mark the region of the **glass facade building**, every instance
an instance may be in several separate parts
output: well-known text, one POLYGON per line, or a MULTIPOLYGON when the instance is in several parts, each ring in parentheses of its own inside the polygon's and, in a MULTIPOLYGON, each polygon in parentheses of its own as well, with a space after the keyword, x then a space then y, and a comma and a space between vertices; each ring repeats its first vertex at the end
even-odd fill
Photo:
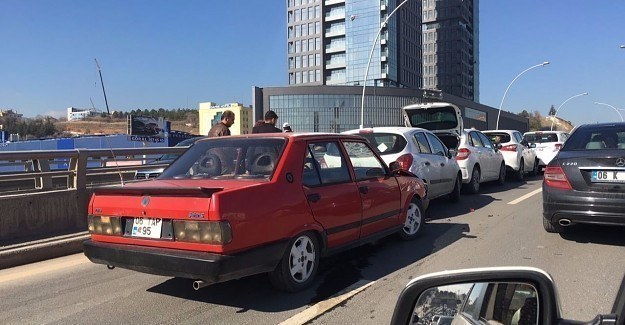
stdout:
MULTIPOLYGON (((400 0, 287 0, 287 50, 288 82, 289 86, 332 85, 363 85, 372 46, 382 24, 396 7, 400 0)), ((380 32, 380 36, 374 47, 371 62, 367 76, 367 85, 421 88, 420 52, 421 44, 419 31, 421 26, 420 1, 409 1, 392 17, 380 32)))

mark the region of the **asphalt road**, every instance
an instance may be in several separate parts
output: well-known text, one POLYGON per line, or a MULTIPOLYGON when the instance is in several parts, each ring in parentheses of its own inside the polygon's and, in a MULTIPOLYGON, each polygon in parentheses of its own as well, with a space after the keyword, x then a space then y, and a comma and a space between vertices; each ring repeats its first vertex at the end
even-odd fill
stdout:
POLYGON ((0 271, 0 323, 7 324, 276 324, 286 321, 294 325, 314 316, 313 324, 387 324, 400 291, 411 278, 431 272, 452 269, 489 266, 531 266, 541 268, 552 275, 558 287, 564 317, 587 321, 599 313, 609 313, 625 269, 625 238, 623 228, 589 227, 574 228, 566 235, 548 234, 542 229, 540 179, 535 178, 522 183, 510 182, 503 186, 485 185, 479 195, 464 195, 459 203, 453 204, 443 200, 433 202, 429 211, 430 220, 420 238, 411 242, 403 242, 393 237, 323 260, 317 281, 309 290, 296 294, 286 294, 274 291, 266 276, 262 275, 210 286, 196 292, 192 290, 190 281, 143 274, 121 269, 108 270, 105 266, 92 264, 80 254, 0 271), (362 290, 344 300, 329 299, 346 288, 362 290))

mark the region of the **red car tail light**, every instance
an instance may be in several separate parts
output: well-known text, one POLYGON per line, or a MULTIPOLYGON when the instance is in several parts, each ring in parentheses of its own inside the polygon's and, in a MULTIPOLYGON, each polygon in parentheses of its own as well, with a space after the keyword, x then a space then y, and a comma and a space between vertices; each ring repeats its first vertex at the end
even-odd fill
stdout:
POLYGON ((409 170, 413 162, 413 158, 412 154, 404 154, 396 159, 396 160, 400 165, 401 169, 408 170, 409 170))
POLYGON ((501 150, 504 151, 513 151, 513 152, 517 151, 517 145, 515 144, 510 144, 512 145, 507 145, 502 147, 501 150))
POLYGON ((571 190, 572 188, 562 168, 557 166, 555 167, 547 167, 544 173, 544 180, 546 185, 550 187, 571 190))
POLYGON ((119 217, 101 216, 88 215, 88 229, 91 234, 106 235, 110 235, 121 236, 122 234, 121 220, 119 217))
POLYGON ((461 148, 457 150, 456 160, 464 160, 468 158, 471 153, 471 152, 469 149, 465 148, 461 148))
POLYGON ((560 143, 556 143, 554 148, 554 152, 556 152, 560 150, 563 146, 564 145, 560 143))
POLYGON ((174 220, 173 225, 175 236, 175 240, 178 241, 222 245, 231 242, 232 238, 232 230, 229 223, 226 221, 217 221, 219 222, 206 221, 174 220))

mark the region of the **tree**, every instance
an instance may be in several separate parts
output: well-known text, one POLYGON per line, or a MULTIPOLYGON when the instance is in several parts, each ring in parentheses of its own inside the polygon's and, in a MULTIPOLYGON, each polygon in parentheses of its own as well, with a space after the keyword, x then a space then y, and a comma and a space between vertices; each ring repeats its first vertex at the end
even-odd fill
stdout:
POLYGON ((549 116, 553 116, 556 115, 556 110, 554 106, 555 105, 551 105, 551 106, 548 113, 549 116))
POLYGON ((522 112, 518 113, 518 115, 529 119, 530 115, 529 111, 528 113, 527 110, 523 110, 522 112))

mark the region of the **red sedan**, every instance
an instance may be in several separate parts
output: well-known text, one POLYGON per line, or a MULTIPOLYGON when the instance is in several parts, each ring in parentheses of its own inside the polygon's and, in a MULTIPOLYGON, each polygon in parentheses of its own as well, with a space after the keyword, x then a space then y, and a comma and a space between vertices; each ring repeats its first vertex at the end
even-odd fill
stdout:
POLYGON ((293 292, 308 286, 316 274, 321 257, 396 233, 406 240, 416 237, 424 221, 423 199, 425 195, 424 183, 409 172, 389 169, 362 137, 334 134, 304 134, 284 133, 225 137, 200 140, 176 160, 158 179, 119 187, 97 189, 90 200, 88 221, 91 238, 84 243, 84 253, 92 262, 154 274, 194 279, 196 289, 205 285, 267 272, 273 284, 280 289, 293 292))

